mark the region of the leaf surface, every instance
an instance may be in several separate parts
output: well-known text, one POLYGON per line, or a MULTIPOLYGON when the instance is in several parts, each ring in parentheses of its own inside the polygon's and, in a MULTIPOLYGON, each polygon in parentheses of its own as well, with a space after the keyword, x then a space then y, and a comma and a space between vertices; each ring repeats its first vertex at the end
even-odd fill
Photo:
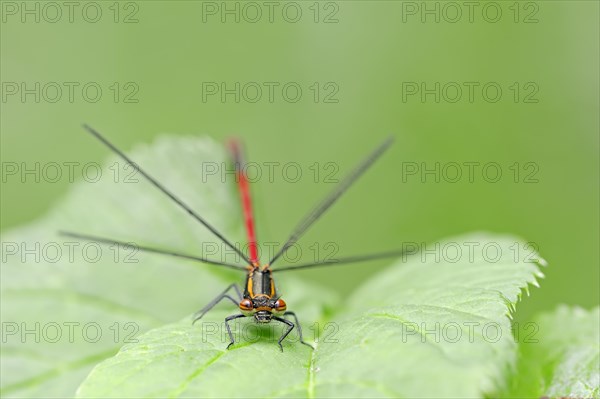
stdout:
MULTIPOLYGON (((284 345, 285 351, 280 353, 274 341, 282 331, 262 328, 263 339, 251 343, 242 326, 237 328, 236 345, 228 351, 224 349, 228 341, 223 326, 217 327, 226 314, 212 314, 202 327, 218 334, 204 334, 183 321, 154 330, 141 337, 139 343, 124 346, 118 354, 97 366, 79 389, 79 397, 166 397, 479 397, 503 388, 509 370, 516 363, 516 345, 511 334, 509 315, 524 289, 541 275, 538 264, 531 260, 537 256, 533 251, 517 253, 509 249, 516 244, 524 248, 526 244, 507 236, 475 234, 442 242, 442 246, 456 244, 499 248, 500 255, 493 258, 475 255, 451 262, 445 257, 428 259, 418 254, 397 262, 368 282, 345 302, 347 306, 331 318, 322 319, 315 352, 293 340, 284 345), (127 378, 120 378, 128 371, 127 378)), ((309 298, 314 297, 308 289, 291 287, 309 298)), ((315 331, 304 324, 305 335, 315 338, 315 331)))
POLYGON ((520 334, 519 363, 509 391, 505 396, 512 397, 557 397, 596 398, 600 397, 600 307, 590 310, 562 305, 555 311, 541 314, 532 322, 522 328, 520 334))
MULTIPOLYGON (((242 281, 243 273, 170 257, 87 243, 57 235, 59 230, 74 231, 199 255, 209 251, 211 258, 221 259, 222 245, 204 228, 120 160, 112 157, 99 172, 91 163, 86 179, 74 185, 69 194, 44 219, 2 235, 1 302, 3 332, 1 393, 3 397, 73 397, 77 388, 96 363, 116 353, 121 346, 146 331, 183 318, 200 308, 229 283, 242 281)), ((233 184, 223 184, 219 175, 208 177, 203 173, 209 165, 220 167, 227 158, 222 146, 211 140, 191 137, 161 138, 151 146, 140 146, 130 154, 131 158, 182 199, 232 241, 240 242, 242 235, 238 198, 233 184)), ((230 254, 222 260, 236 261, 235 257, 230 254)))

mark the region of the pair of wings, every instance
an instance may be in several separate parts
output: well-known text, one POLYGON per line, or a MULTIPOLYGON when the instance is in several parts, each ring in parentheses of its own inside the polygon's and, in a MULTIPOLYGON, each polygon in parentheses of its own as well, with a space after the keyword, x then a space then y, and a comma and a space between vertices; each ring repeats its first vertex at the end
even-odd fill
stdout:
MULTIPOLYGON (((292 246, 301 238, 304 234, 393 143, 391 136, 381 144, 360 163, 346 176, 340 182, 328 196, 314 207, 301 221, 268 263, 270 267, 292 246)), ((83 125, 85 129, 131 166, 141 175, 183 209, 192 217, 206 227, 214 235, 226 245, 238 254, 249 265, 253 263, 242 251, 235 246, 202 217, 150 175, 142 169, 120 150, 97 131, 87 125, 83 125)), ((324 265, 330 265, 354 263, 377 259, 402 256, 401 250, 335 259, 319 262, 294 265, 272 270, 276 272, 303 269, 324 265)), ((143 246, 134 245, 137 250, 171 256, 242 270, 247 270, 247 266, 213 260, 198 256, 143 246)), ((90 235, 68 232, 61 232, 62 235, 78 239, 87 240, 109 245, 131 246, 131 243, 90 235)))

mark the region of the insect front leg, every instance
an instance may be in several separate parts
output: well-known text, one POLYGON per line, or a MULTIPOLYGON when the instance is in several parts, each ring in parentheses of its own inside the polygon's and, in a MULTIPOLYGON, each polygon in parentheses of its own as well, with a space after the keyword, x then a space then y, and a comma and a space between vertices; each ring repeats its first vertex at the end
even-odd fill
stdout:
POLYGON ((286 311, 283 316, 290 315, 291 315, 294 319, 298 329, 299 339, 301 343, 310 347, 310 348, 314 350, 314 347, 308 343, 303 340, 302 329, 298 319, 295 313, 291 311, 286 311))
POLYGON ((226 288, 223 292, 216 297, 203 308, 194 314, 193 324, 200 319, 210 310, 223 299, 228 299, 237 306, 242 297, 241 292, 237 284, 232 284, 226 288), (226 293, 234 288, 239 299, 237 301, 226 293))
POLYGON ((243 314, 238 314, 236 315, 232 315, 225 318, 225 323, 228 334, 230 338, 230 342, 227 347, 226 349, 229 349, 231 345, 235 344, 234 338, 229 325, 229 321, 239 318, 243 317, 247 317, 243 314))
POLYGON ((273 315, 273 319, 285 324, 289 327, 287 329, 278 340, 278 344, 282 352, 283 352, 283 348, 281 343, 293 329, 295 325, 290 321, 273 315))

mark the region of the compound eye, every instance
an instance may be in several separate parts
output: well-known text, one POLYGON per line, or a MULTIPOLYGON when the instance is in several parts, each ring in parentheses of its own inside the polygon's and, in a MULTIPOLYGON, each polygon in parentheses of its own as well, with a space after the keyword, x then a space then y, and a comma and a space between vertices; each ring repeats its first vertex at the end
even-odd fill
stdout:
POLYGON ((253 304, 251 300, 247 298, 245 298, 240 302, 239 307, 242 310, 249 311, 253 309, 253 304))
POLYGON ((277 311, 285 311, 287 307, 287 306, 284 300, 282 299, 278 299, 275 303, 274 305, 274 309, 277 311))

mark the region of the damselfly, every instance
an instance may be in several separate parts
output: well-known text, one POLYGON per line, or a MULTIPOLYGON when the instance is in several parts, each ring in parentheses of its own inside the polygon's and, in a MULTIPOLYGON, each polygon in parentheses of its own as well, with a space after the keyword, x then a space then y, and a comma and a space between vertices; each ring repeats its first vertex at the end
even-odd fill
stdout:
MULTIPOLYGON (((224 244, 240 256, 244 260, 244 265, 208 259, 203 257, 136 245, 137 250, 189 259, 201 262, 246 271, 246 277, 243 292, 236 284, 232 284, 194 315, 194 323, 199 320, 211 309, 222 300, 228 299, 241 311, 225 318, 225 324, 230 340, 228 348, 235 343, 229 323, 237 318, 252 317, 259 323, 268 323, 275 321, 285 324, 286 328, 278 340, 279 347, 283 351, 282 340, 297 326, 300 343, 313 347, 303 340, 301 326, 295 313, 287 310, 287 305, 277 292, 272 274, 285 271, 305 269, 325 265, 338 265, 399 256, 403 252, 399 250, 373 254, 333 259, 278 268, 273 268, 273 264, 302 237, 305 233, 391 145, 393 140, 389 138, 382 143, 337 184, 334 190, 311 210, 299 223, 281 247, 275 253, 266 264, 259 261, 249 183, 243 167, 244 163, 240 143, 234 140, 230 142, 229 146, 235 167, 236 179, 240 193, 248 243, 248 254, 244 253, 189 206, 151 176, 97 131, 85 124, 84 128, 132 167, 142 176, 205 227, 224 244), (292 317, 294 322, 288 320, 286 316, 292 317), (230 294, 233 289, 235 297, 230 294)), ((92 241, 108 245, 131 246, 130 243, 89 235, 70 232, 61 232, 61 234, 75 238, 92 241)))

